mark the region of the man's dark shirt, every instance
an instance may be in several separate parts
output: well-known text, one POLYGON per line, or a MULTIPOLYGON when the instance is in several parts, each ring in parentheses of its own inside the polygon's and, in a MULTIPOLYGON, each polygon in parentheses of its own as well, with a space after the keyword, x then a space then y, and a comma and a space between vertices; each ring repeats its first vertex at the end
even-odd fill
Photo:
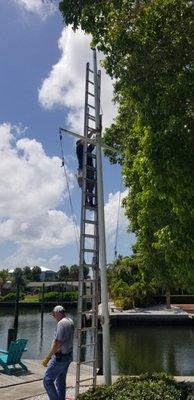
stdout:
MULTIPOLYGON (((84 147, 82 143, 79 143, 76 147, 76 152, 78 160, 78 164, 80 165, 78 167, 81 171, 83 168, 83 147, 84 147)), ((93 159, 88 154, 87 156, 87 165, 89 166, 93 166, 93 159)), ((91 154, 94 149, 94 146, 91 144, 89 144, 87 148, 87 152, 91 154)))

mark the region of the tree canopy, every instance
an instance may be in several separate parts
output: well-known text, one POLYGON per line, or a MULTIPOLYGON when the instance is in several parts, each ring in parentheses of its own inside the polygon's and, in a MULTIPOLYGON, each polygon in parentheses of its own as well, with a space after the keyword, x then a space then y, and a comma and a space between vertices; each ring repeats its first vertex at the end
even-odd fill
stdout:
POLYGON ((92 45, 98 47, 105 55, 104 65, 108 73, 114 80, 115 99, 119 108, 118 115, 111 127, 107 129, 105 137, 108 144, 120 150, 121 156, 113 158, 109 153, 111 161, 122 163, 125 184, 129 189, 129 194, 123 203, 130 222, 130 230, 136 233, 137 237, 136 251, 142 268, 147 275, 147 279, 154 278, 167 289, 176 284, 186 287, 193 279, 194 255, 194 90, 194 2, 187 0, 81 0, 62 0, 59 6, 66 24, 71 24, 75 31, 79 26, 87 33, 92 34, 92 45))

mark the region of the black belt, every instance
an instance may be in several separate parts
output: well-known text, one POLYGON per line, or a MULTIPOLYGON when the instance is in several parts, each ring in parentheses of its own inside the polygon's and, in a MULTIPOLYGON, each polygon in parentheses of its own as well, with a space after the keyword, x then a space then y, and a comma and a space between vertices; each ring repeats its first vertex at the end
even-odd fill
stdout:
POLYGON ((66 356, 70 355, 71 353, 72 355, 72 351, 71 351, 67 353, 58 352, 54 354, 56 355, 55 356, 57 360, 62 360, 66 358, 66 356))

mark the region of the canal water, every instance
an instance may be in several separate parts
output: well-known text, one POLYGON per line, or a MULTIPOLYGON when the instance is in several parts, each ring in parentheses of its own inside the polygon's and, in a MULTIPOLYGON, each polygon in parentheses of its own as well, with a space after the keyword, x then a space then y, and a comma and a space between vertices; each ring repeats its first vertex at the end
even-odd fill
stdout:
MULTIPOLYGON (((115 326, 111 328, 111 352, 112 374, 138 374, 143 372, 164 371, 176 375, 194 375, 194 327, 186 326, 115 326)), ((43 325, 41 325, 40 311, 36 309, 20 309, 18 337, 28 338, 28 350, 25 355, 26 358, 38 359, 42 359, 48 351, 52 339, 55 326, 55 321, 47 311, 44 315, 43 325)), ((0 309, 0 348, 6 349, 7 341, 7 330, 13 326, 13 310, 0 309)), ((76 310, 73 310, 68 313, 74 320, 76 326, 76 310)), ((75 336, 74 351, 74 360, 76 352, 76 338, 75 336)))

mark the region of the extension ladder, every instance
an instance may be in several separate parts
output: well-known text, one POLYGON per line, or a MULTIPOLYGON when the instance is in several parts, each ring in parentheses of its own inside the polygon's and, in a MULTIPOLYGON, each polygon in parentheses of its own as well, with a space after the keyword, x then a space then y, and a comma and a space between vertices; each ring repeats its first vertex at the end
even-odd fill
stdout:
MULTIPOLYGON (((80 241, 79 280, 78 303, 77 328, 77 360, 76 379, 75 398, 79 393, 80 385, 86 384, 92 386, 96 386, 97 366, 97 348, 98 326, 99 275, 99 250, 97 192, 97 172, 96 151, 95 144, 92 152, 87 149, 92 145, 84 141, 83 154, 82 189, 81 220, 80 241), (91 367, 86 373, 87 377, 81 378, 81 366, 84 364, 91 367), (84 267, 89 268, 89 279, 85 278, 84 267), (88 191, 89 184, 93 186, 93 190, 88 191)), ((98 84, 98 93, 96 93, 94 82, 94 71, 90 69, 89 63, 87 63, 86 68, 85 108, 84 121, 84 137, 91 139, 95 139, 96 127, 95 107, 96 101, 100 101, 100 73, 97 74, 98 84)))

